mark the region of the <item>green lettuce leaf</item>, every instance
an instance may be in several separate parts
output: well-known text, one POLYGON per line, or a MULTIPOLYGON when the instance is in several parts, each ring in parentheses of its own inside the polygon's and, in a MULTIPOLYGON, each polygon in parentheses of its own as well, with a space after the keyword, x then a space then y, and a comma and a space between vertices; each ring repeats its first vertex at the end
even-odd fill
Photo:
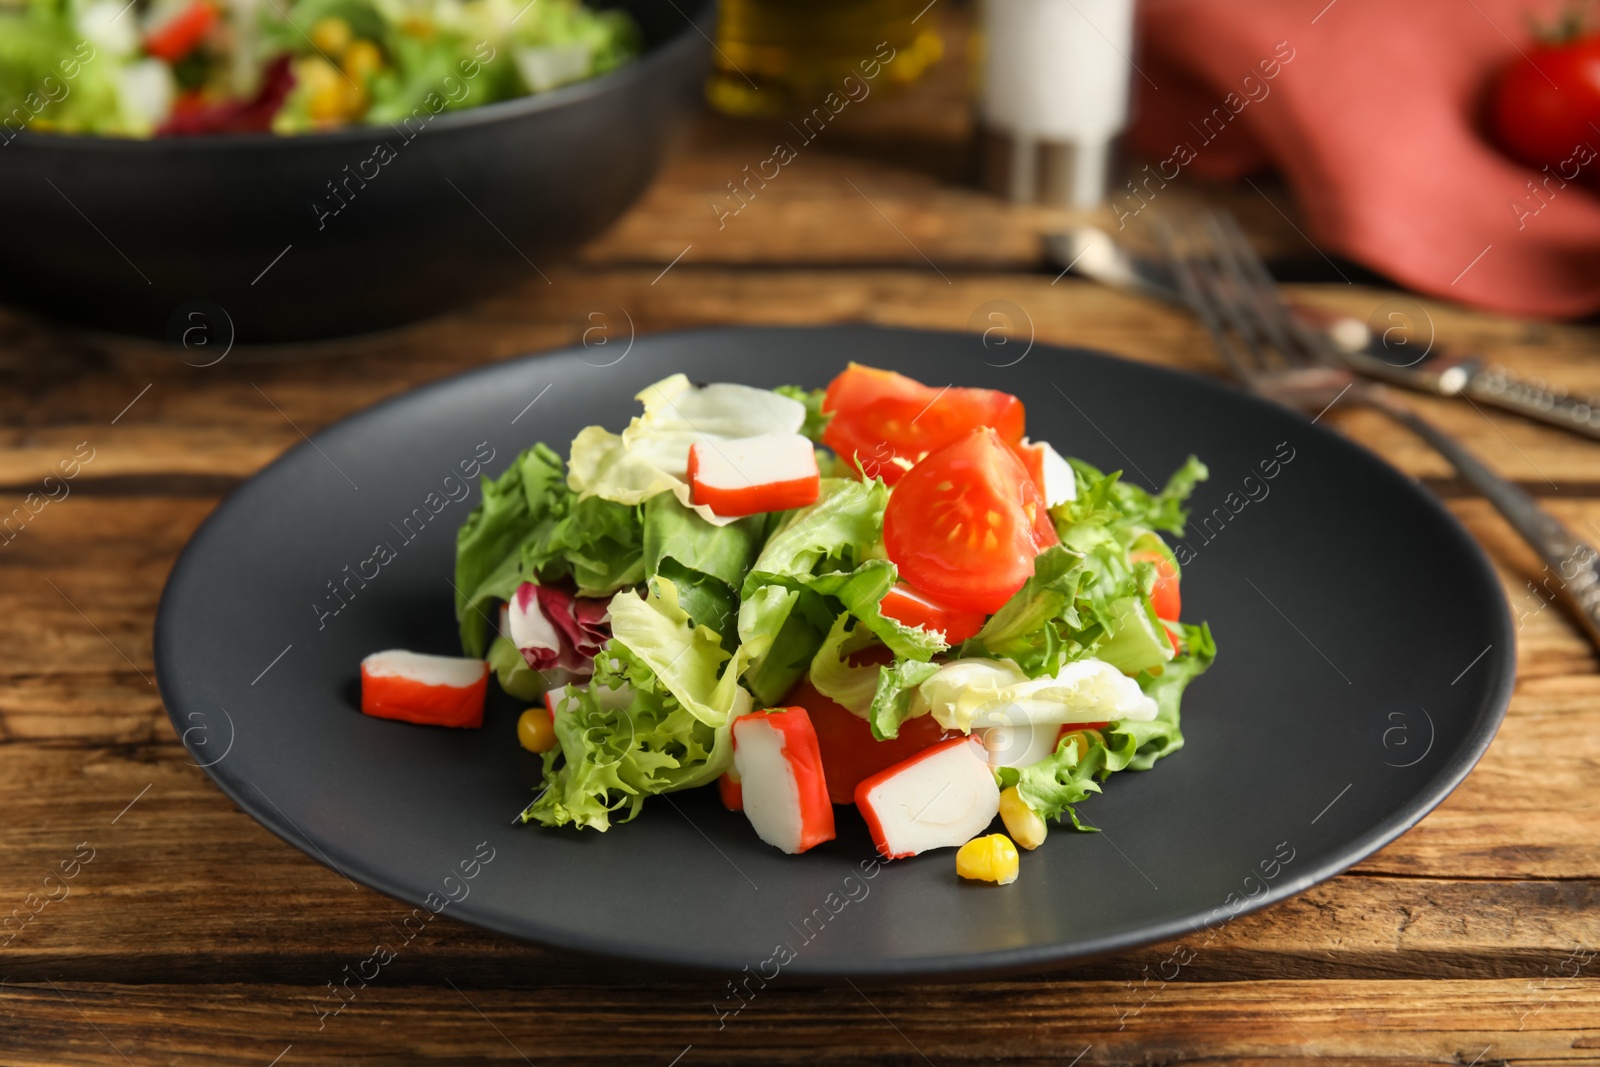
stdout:
POLYGON ((889 491, 881 480, 865 481, 824 478, 818 501, 793 512, 772 534, 743 582, 738 631, 752 664, 747 680, 760 700, 770 703, 781 699, 804 672, 841 610, 847 611, 899 657, 925 661, 946 647, 942 634, 906 625, 883 615, 878 604, 897 579, 897 568, 882 556, 882 518, 889 491), (781 640, 784 657, 776 663, 770 655, 781 640))
POLYGON ((799 432, 816 443, 820 443, 822 435, 832 418, 832 413, 823 411, 822 407, 826 391, 822 389, 807 390, 797 386, 787 385, 778 387, 773 392, 799 402, 805 406, 806 413, 804 422, 799 432))
POLYGON ((664 576, 675 585, 681 606, 696 624, 707 626, 718 633, 728 649, 737 645, 738 591, 765 537, 766 515, 753 516, 720 526, 711 524, 668 492, 653 497, 644 505, 643 550, 646 577, 664 576))
POLYGON ((918 687, 938 673, 939 664, 909 660, 898 660, 893 664, 880 666, 876 691, 867 716, 876 739, 884 740, 896 737, 900 726, 907 718, 912 717, 918 687))
POLYGON ((1001 789, 1016 786, 1022 799, 1043 818, 1061 818, 1064 814, 1078 830, 1091 829, 1081 823, 1073 806, 1102 789, 1099 783, 1112 773, 1124 769, 1147 770, 1159 759, 1181 748, 1180 700, 1188 684, 1211 665, 1217 652, 1209 627, 1182 625, 1187 653, 1165 665, 1160 675, 1143 674, 1138 679, 1141 690, 1158 704, 1157 718, 1144 722, 1116 722, 1101 732, 1103 740, 1082 745, 1083 734, 1065 737, 1053 755, 1026 768, 1002 767, 995 773, 1001 789))
POLYGON ((491 644, 486 658, 502 690, 513 697, 531 702, 540 699, 549 687, 543 676, 528 665, 521 653, 508 637, 497 636, 491 644))
POLYGON ((491 623, 487 609, 494 600, 507 600, 523 581, 553 582, 571 577, 582 597, 603 597, 644 580, 643 525, 638 509, 597 498, 578 500, 567 485, 560 457, 541 443, 523 452, 498 478, 482 478, 482 499, 458 531, 455 578, 456 610, 463 649, 468 656, 483 656, 491 623))
POLYGON ((1171 476, 1163 490, 1154 494, 1121 480, 1121 471, 1107 475, 1085 461, 1074 458, 1067 459, 1076 474, 1077 498, 1053 510, 1060 527, 1064 521, 1068 524, 1108 525, 1166 531, 1181 537, 1188 514, 1184 505, 1198 482, 1208 478, 1208 468, 1192 454, 1171 476))
POLYGON ((725 652, 715 631, 694 624, 678 603, 676 587, 661 577, 647 596, 621 592, 611 602, 613 639, 595 661, 596 672, 589 686, 570 688, 578 706, 555 717, 558 746, 545 755, 542 791, 520 818, 550 826, 570 825, 607 830, 614 817, 624 822, 636 817, 646 797, 710 784, 732 764, 731 721, 751 708, 750 695, 737 683, 743 656, 725 652), (632 693, 627 705, 612 709, 595 694, 598 687, 616 690, 626 686, 632 693))

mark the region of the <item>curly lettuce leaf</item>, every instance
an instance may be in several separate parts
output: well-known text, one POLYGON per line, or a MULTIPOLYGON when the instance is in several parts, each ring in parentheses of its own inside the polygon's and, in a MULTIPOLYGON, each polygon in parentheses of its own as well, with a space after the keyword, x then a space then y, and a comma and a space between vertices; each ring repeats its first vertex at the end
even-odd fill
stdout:
POLYGON ((1208 478, 1208 468, 1192 454, 1170 477, 1162 490, 1154 494, 1121 480, 1121 472, 1104 473, 1081 459, 1068 458, 1078 482, 1076 499, 1053 510, 1059 526, 1082 524, 1165 531, 1181 537, 1188 514, 1185 505, 1197 483, 1208 478))
POLYGON ((901 723, 917 714, 916 701, 919 687, 937 674, 940 668, 938 664, 911 660, 898 660, 893 664, 879 667, 877 686, 873 700, 868 712, 868 718, 875 738, 880 741, 896 737, 901 723))
POLYGON ((831 412, 824 411, 822 407, 826 390, 820 389, 807 390, 798 386, 787 385, 777 387, 774 392, 799 402, 805 406, 806 416, 799 432, 815 443, 821 443, 822 435, 833 416, 831 412))
POLYGON ((645 597, 626 591, 617 595, 610 604, 614 638, 595 661, 596 674, 588 686, 570 688, 578 706, 555 717, 558 746, 544 756, 543 791, 522 814, 522 821, 608 830, 613 818, 623 822, 634 819, 648 796, 701 786, 713 781, 732 764, 731 721, 752 708, 749 694, 737 683, 743 656, 725 652, 714 630, 694 624, 678 603, 677 590, 669 580, 660 577, 645 597), (632 695, 624 707, 609 707, 595 694, 598 687, 616 690, 627 685, 632 695))
POLYGON ((644 581, 643 526, 638 510, 598 498, 578 500, 568 487, 560 457, 541 443, 523 452, 498 478, 481 478, 482 498, 458 532, 455 576, 456 610, 463 649, 469 656, 483 656, 491 623, 487 610, 492 601, 506 599, 525 581, 551 582, 571 578, 580 596, 601 597, 644 581))
POLYGON ((1216 654, 1215 643, 1207 626, 1182 626, 1187 653, 1167 664, 1159 675, 1145 673, 1138 678, 1139 687, 1158 705, 1155 719, 1141 722, 1117 721, 1101 732, 1102 739, 1084 744, 1085 734, 1066 736, 1052 756, 1025 768, 1005 767, 995 772, 1001 789, 1016 786, 1022 799, 1043 818, 1061 818, 1064 814, 1078 830, 1091 829, 1081 823, 1073 806, 1102 789, 1099 783, 1111 774, 1122 769, 1147 770, 1161 758, 1183 747, 1179 702, 1188 684, 1211 666, 1216 654))

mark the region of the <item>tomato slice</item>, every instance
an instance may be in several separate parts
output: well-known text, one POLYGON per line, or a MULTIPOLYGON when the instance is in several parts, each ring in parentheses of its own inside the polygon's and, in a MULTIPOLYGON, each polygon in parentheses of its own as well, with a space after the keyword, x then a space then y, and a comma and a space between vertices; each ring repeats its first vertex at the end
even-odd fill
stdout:
POLYGON ((896 738, 880 741, 874 738, 869 723, 822 694, 807 680, 803 680, 785 699, 784 704, 803 707, 809 716, 817 738, 830 800, 835 804, 853 804, 856 785, 865 779, 912 756, 943 738, 943 730, 929 714, 904 721, 896 738))
POLYGON ((925 594, 904 582, 899 582, 884 596, 879 606, 883 615, 905 624, 943 632, 948 645, 955 645, 975 635, 986 622, 984 613, 951 609, 935 602, 925 594))
POLYGON ((1169 557, 1157 550, 1147 549, 1133 552, 1129 556, 1133 563, 1153 563, 1157 568, 1157 577, 1151 592, 1152 605, 1158 618, 1163 620, 1176 621, 1180 619, 1181 607, 1180 580, 1177 566, 1169 557))
POLYGON ((982 428, 932 454, 916 465, 896 486, 885 509, 884 535, 887 554, 908 582, 948 608, 993 614, 1032 576, 1036 554, 1059 540, 1038 489, 1017 455, 992 428, 982 428))
POLYGON ((822 441, 846 461, 859 460, 868 477, 882 477, 887 484, 898 482, 908 468, 928 454, 955 441, 981 426, 991 426, 1010 444, 1020 443, 1024 432, 1025 412, 1021 400, 1009 394, 989 389, 927 386, 901 374, 852 364, 829 384, 822 407, 833 415, 822 441))

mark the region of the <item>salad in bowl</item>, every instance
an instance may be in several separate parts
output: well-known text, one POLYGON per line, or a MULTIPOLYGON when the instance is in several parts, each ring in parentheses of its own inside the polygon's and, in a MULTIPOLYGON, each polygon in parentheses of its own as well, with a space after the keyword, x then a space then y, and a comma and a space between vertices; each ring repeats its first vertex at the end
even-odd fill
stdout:
POLYGON ((605 73, 633 59, 642 47, 638 27, 624 10, 594 10, 576 0, 0 0, 0 117, 9 137, 22 129, 131 137, 252 132, 302 133, 364 124, 378 127, 535 93, 605 73))
POLYGON ((1159 491, 1148 491, 1027 437, 1023 402, 996 389, 927 386, 900 374, 853 364, 823 390, 695 383, 674 374, 637 394, 644 409, 621 433, 590 425, 561 453, 537 443, 483 487, 483 499, 459 531, 455 577, 462 656, 385 650, 362 661, 362 710, 370 715, 438 726, 479 727, 490 682, 532 705, 517 722, 517 741, 543 756, 542 774, 521 822, 602 832, 634 818, 653 795, 713 787, 765 843, 794 854, 831 840, 853 806, 886 860, 952 847, 963 878, 1004 883, 1017 878, 1020 850, 1039 848, 1052 821, 1092 831, 1076 810, 1115 771, 1146 770, 1181 747, 1180 697, 1216 656, 1208 627, 1181 621, 1181 569, 1163 534, 1182 534, 1186 498, 1207 470, 1192 456, 1159 491))

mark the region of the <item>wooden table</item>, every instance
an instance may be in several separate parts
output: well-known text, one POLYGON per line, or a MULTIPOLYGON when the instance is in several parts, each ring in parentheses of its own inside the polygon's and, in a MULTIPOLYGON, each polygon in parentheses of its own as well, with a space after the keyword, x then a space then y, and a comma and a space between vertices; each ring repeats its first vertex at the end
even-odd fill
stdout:
MULTIPOLYGON (((1161 979, 1170 944, 1031 979, 908 988, 774 988, 721 1030, 709 1005, 720 986, 547 952, 448 921, 434 924, 323 1030, 311 1003, 349 962, 364 959, 406 909, 310 860, 236 811, 180 748, 152 680, 151 625, 164 577, 187 538, 227 491, 308 433, 357 408, 475 365, 578 341, 592 310, 624 309, 640 332, 726 323, 876 323, 965 329, 985 301, 1009 300, 1029 317, 1040 341, 1101 346, 1147 362, 1216 370, 1205 336, 1184 316, 1065 278, 1043 261, 1037 236, 1058 214, 1009 208, 964 185, 968 123, 960 65, 949 61, 912 93, 848 113, 721 228, 708 202, 771 149, 776 129, 706 116, 642 203, 573 262, 512 292, 406 331, 315 348, 314 359, 254 363, 244 351, 203 370, 147 346, 77 335, 9 313, 0 318, 0 511, 8 513, 83 441, 94 453, 65 498, 46 505, 0 553, 0 916, 56 896, 0 952, 0 1064, 252 1064, 426 1063, 979 1062, 1143 1063, 1188 1060, 1600 1061, 1600 683, 1595 656, 1554 608, 1540 610, 1535 559, 1434 454, 1374 415, 1336 410, 1328 420, 1436 490, 1493 554, 1519 621, 1519 683, 1504 729, 1466 783, 1418 827, 1356 868, 1286 903, 1228 925, 1170 982, 1161 979), (77 877, 45 881, 65 860, 77 877)), ((1417 404, 1577 527, 1600 523, 1600 448, 1511 417, 1424 398, 1417 404)), ((1600 393, 1596 328, 1525 323, 1418 300, 1444 342, 1474 347, 1518 369, 1600 393)), ((1170 205, 1200 197, 1235 207, 1267 250, 1320 262, 1289 222, 1287 193, 1173 186, 1170 205)), ((1336 282, 1296 286, 1296 296, 1365 317, 1396 292, 1336 282)))

